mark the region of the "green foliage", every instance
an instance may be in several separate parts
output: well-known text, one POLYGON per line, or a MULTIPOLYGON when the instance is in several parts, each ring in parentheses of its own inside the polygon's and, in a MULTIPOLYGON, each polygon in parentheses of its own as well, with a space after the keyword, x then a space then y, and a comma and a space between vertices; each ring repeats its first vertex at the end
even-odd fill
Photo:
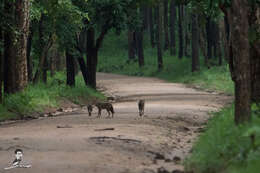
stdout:
POLYGON ((30 85, 22 92, 10 95, 5 97, 3 105, 0 105, 0 120, 3 120, 13 118, 24 115, 29 115, 33 112, 41 112, 47 107, 60 107, 60 101, 66 99, 73 101, 75 103, 81 103, 87 102, 93 100, 100 100, 104 99, 104 96, 94 90, 89 88, 85 86, 84 82, 82 80, 82 76, 76 76, 76 87, 72 88, 65 85, 65 80, 66 76, 61 72, 56 74, 54 77, 49 80, 47 85, 40 83, 36 85, 30 85))
MULTIPOLYGON (((253 121, 249 124, 244 124, 239 126, 235 126, 233 117, 234 111, 234 106, 232 106, 222 110, 221 112, 216 113, 212 119, 208 123, 206 128, 206 132, 201 135, 193 148, 193 151, 191 155, 185 162, 185 166, 187 171, 194 171, 194 173, 216 173, 220 172, 235 173, 240 172, 253 173, 257 170, 259 170, 260 158, 259 159, 260 150, 259 145, 256 147, 252 145, 252 140, 249 136, 253 133, 255 134, 259 132, 260 125, 260 119, 259 115, 253 115, 253 121)), ((260 137, 256 134, 255 139, 257 145, 260 141, 260 137)))

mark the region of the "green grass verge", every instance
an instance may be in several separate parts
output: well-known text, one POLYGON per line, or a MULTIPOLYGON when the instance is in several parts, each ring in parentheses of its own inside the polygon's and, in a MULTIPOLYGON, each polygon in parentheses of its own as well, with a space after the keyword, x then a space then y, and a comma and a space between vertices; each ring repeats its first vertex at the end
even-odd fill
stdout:
POLYGON ((209 69, 205 68, 202 58, 201 61, 201 71, 193 73, 191 71, 191 59, 186 57, 179 59, 175 56, 171 56, 168 51, 164 52, 163 59, 164 63, 164 67, 162 71, 158 73, 157 66, 157 53, 156 49, 151 48, 148 43, 149 39, 145 36, 144 47, 145 66, 140 69, 137 62, 128 62, 127 41, 127 34, 124 33, 119 36, 117 36, 111 32, 105 40, 104 39, 104 44, 99 54, 99 58, 98 69, 99 72, 105 72, 123 74, 137 76, 148 76, 157 77, 172 82, 176 82, 189 84, 193 84, 205 89, 217 90, 218 91, 230 94, 233 94, 234 87, 230 75, 229 70, 227 65, 220 66, 216 66, 209 69))
POLYGON ((85 86, 84 82, 81 78, 83 76, 76 76, 76 87, 72 88, 65 85, 66 77, 64 73, 58 72, 53 78, 49 78, 47 85, 40 83, 36 85, 30 85, 22 92, 15 94, 9 95, 4 98, 4 103, 0 107, 0 121, 8 119, 14 119, 19 118, 20 115, 28 115, 34 112, 41 112, 47 107, 59 107, 62 100, 67 99, 77 104, 93 100, 103 100, 105 97, 100 93, 92 89, 85 86), (59 81, 64 81, 63 83, 59 84, 59 81))
MULTIPOLYGON (((260 115, 254 114, 253 117, 252 123, 236 126, 234 123, 234 106, 226 108, 219 112, 211 119, 209 121, 207 125, 206 132, 201 135, 196 143, 193 148, 192 154, 185 162, 185 167, 188 172, 199 173, 220 173, 218 172, 227 173, 255 173, 260 170, 260 125, 260 115), (254 144, 252 142, 250 137, 253 133, 256 136, 254 144)), ((253 108, 255 111, 256 107, 253 108)))

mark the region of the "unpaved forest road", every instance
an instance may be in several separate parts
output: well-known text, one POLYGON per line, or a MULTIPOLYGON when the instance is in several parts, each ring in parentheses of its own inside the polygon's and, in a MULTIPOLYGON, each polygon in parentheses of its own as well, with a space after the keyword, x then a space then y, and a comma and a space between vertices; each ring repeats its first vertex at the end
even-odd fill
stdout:
POLYGON ((70 115, 39 119, 20 123, 0 126, 0 173, 4 172, 17 173, 23 172, 30 173, 144 173, 148 173, 157 172, 157 168, 163 167, 170 171, 183 169, 178 162, 179 158, 183 158, 190 150, 192 144, 200 129, 209 117, 207 113, 211 111, 215 111, 232 99, 226 96, 203 92, 188 88, 181 84, 174 84, 153 78, 141 78, 99 73, 98 76, 98 85, 106 88, 106 92, 114 95, 120 98, 118 103, 113 103, 116 114, 114 119, 106 119, 107 113, 103 111, 101 119, 97 119, 97 109, 94 110, 94 114, 90 118, 84 109, 70 115), (2 169, 8 166, 14 157, 13 153, 16 148, 20 148, 24 150, 24 160, 32 164, 32 168, 17 168, 6 171, 2 169), (137 100, 143 97, 146 101, 144 118, 138 118, 137 100), (115 130, 109 131, 96 131, 105 128, 115 128, 115 130), (67 124, 72 128, 56 128, 67 124))

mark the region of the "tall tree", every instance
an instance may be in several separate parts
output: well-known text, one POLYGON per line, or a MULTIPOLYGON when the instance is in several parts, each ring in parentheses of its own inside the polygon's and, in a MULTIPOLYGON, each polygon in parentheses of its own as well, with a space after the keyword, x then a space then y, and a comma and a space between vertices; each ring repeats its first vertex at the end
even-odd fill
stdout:
POLYGON ((168 27, 169 23, 168 25, 169 21, 168 14, 169 13, 168 10, 169 12, 168 0, 164 0, 163 4, 164 6, 164 32, 165 36, 164 43, 164 50, 167 50, 169 47, 169 25, 168 27))
POLYGON ((251 120, 251 76, 250 70, 251 68, 250 61, 250 55, 249 53, 250 51, 248 35, 249 37, 249 25, 248 21, 249 7, 247 0, 235 0, 237 1, 232 1, 231 5, 230 14, 230 22, 232 38, 232 51, 234 60, 235 72, 235 112, 235 123, 239 123, 251 120))
POLYGON ((176 11, 176 5, 175 0, 171 0, 170 5, 170 54, 172 55, 176 55, 176 28, 175 26, 177 18, 176 11))
POLYGON ((183 50, 184 52, 183 47, 183 14, 182 16, 183 12, 183 5, 179 5, 178 8, 178 18, 179 16, 178 20, 179 38, 179 52, 178 57, 181 59, 183 56, 183 50))
MULTIPOLYGON (((2 29, 0 25, 0 105, 2 102, 2 88, 3 84, 2 86, 3 76, 3 63, 2 48, 2 42, 3 40, 2 29)), ((0 6, 1 8, 1 4, 0 6)))
POLYGON ((197 16, 193 11, 192 16, 192 72, 200 70, 199 69, 199 35, 198 22, 198 18, 197 16))
POLYGON ((162 10, 162 5, 159 1, 156 8, 156 10, 157 30, 156 29, 157 45, 157 57, 158 67, 158 71, 161 71, 163 68, 163 63, 162 46, 162 17, 163 17, 162 10))
POLYGON ((13 28, 17 31, 15 32, 11 30, 5 33, 5 55, 6 65, 8 65, 5 70, 5 87, 6 93, 14 93, 22 90, 26 87, 28 82, 27 67, 27 55, 26 57, 27 44, 29 28, 29 4, 30 6, 29 0, 17 0, 13 3, 7 0, 5 2, 5 11, 7 15, 12 16, 13 22, 13 28))
POLYGON ((155 37, 154 30, 154 21, 153 8, 151 7, 149 7, 149 21, 150 35, 150 40, 152 48, 156 47, 155 46, 155 40, 154 35, 155 37))
POLYGON ((72 50, 67 49, 66 52, 66 60, 67 76, 67 85, 73 87, 75 86, 75 60, 71 52, 70 51, 72 50))

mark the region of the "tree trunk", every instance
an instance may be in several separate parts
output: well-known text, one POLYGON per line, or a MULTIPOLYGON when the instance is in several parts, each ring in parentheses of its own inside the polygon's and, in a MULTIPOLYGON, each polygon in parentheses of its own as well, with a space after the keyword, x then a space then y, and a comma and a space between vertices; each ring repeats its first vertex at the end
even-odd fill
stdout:
POLYGON ((143 29, 146 30, 148 29, 149 24, 148 20, 149 22, 148 18, 149 20, 149 9, 147 5, 146 4, 142 6, 141 9, 143 17, 143 29))
POLYGON ((164 2, 164 29, 165 39, 164 46, 164 50, 168 50, 169 46, 169 28, 168 24, 169 26, 168 22, 169 24, 168 20, 169 22, 168 15, 168 10, 169 12, 168 8, 169 10, 168 4, 168 0, 164 0, 163 4, 164 2))
POLYGON ((175 26, 177 18, 176 17, 176 7, 175 0, 171 0, 170 5, 170 54, 172 55, 176 55, 176 33, 175 28, 176 28, 175 26))
POLYGON ((34 27, 30 26, 30 30, 27 44, 27 61, 28 77, 28 81, 31 82, 32 82, 33 78, 32 69, 33 71, 32 66, 31 50, 32 44, 33 32, 33 28, 34 27))
POLYGON ((188 12, 187 8, 185 8, 184 22, 185 24, 184 23, 185 35, 185 40, 184 53, 185 57, 189 57, 189 52, 188 54, 190 43, 189 28, 189 20, 190 14, 188 12))
POLYGON ((151 6, 149 9, 149 21, 150 35, 150 40, 152 48, 156 47, 155 46, 155 43, 154 34, 155 36, 154 31, 154 26, 153 13, 153 9, 151 6))
POLYGON ((210 17, 207 17, 206 27, 207 39, 207 58, 210 59, 212 58, 212 28, 211 21, 210 17))
POLYGON ((144 65, 144 58, 143 43, 143 31, 136 31, 136 37, 137 45, 137 49, 138 59, 139 67, 143 67, 144 65))
POLYGON ((66 60, 67 76, 67 85, 73 87, 75 86, 75 61, 73 56, 70 52, 70 50, 66 50, 66 60))
POLYGON ((178 18, 179 33, 179 53, 178 55, 179 59, 182 59, 183 55, 183 19, 182 12, 183 8, 182 5, 179 5, 178 8, 178 12, 179 20, 178 18))
MULTIPOLYGON (((9 31, 5 34, 7 34, 9 38, 6 38, 9 42, 6 48, 9 56, 5 57, 7 61, 6 78, 5 82, 6 88, 6 93, 9 93, 8 94, 17 92, 21 91, 26 87, 28 82, 27 65, 27 55, 26 57, 27 44, 29 28, 29 1, 27 0, 19 1, 21 0, 16 0, 14 4, 14 22, 13 26, 19 34, 14 33, 10 33, 14 31, 9 31), (12 53, 8 52, 10 51, 14 53, 12 53)), ((8 0, 5 3, 5 10, 6 8, 7 15, 12 15, 12 7, 13 3, 7 2, 8 0)))
POLYGON ((222 54, 221 45, 221 41, 220 30, 218 22, 216 25, 216 47, 217 51, 216 49, 217 53, 218 61, 218 65, 221 66, 222 64, 222 54))
POLYGON ((232 50, 234 59, 235 71, 235 120, 236 124, 251 120, 251 73, 250 58, 249 51, 250 51, 248 35, 249 26, 248 19, 249 10, 248 5, 248 0, 235 0, 237 1, 232 1, 230 14, 231 22, 230 20, 231 26, 231 30, 232 50))
POLYGON ((192 72, 200 70, 199 69, 199 37, 198 20, 197 16, 194 12, 192 15, 192 72))
POLYGON ((79 55, 81 56, 77 58, 78 64, 79 62, 80 69, 82 73, 84 81, 86 86, 88 85, 88 81, 87 72, 88 74, 86 66, 83 56, 84 55, 79 55))
MULTIPOLYGON (((250 47, 250 51, 251 69, 251 80, 252 90, 251 94, 252 98, 252 101, 257 103, 258 105, 260 102, 260 57, 260 38, 256 38, 255 40, 251 42, 250 47)), ((260 10, 259 6, 253 6, 255 7, 251 7, 251 10, 249 18, 249 24, 251 29, 258 35, 260 34, 260 28, 255 26, 259 26, 260 24, 260 10)))
MULTIPOLYGON (((2 50, 0 46, 0 104, 2 104, 2 94, 3 96, 2 92, 2 88, 3 84, 2 86, 3 82, 3 61, 2 50)), ((2 45, 3 40, 2 29, 0 25, 0 27, 0 45, 2 45)))
POLYGON ((48 52, 50 48, 52 45, 52 36, 49 36, 49 39, 46 45, 45 44, 42 50, 40 55, 39 62, 37 70, 33 79, 33 83, 37 83, 39 82, 41 77, 43 78, 44 71, 46 67, 48 68, 48 65, 47 67, 46 65, 47 61, 46 63, 47 59, 46 61, 48 54, 48 52))
POLYGON ((158 71, 161 71, 163 69, 163 65, 162 48, 162 15, 163 17, 161 5, 163 4, 159 3, 158 4, 156 8, 156 12, 157 26, 156 37, 157 35, 157 51, 158 67, 158 71))
POLYGON ((130 60, 134 60, 135 58, 135 49, 134 36, 134 32, 129 29, 128 32, 128 59, 130 60))
POLYGON ((93 88, 95 89, 96 87, 96 75, 97 57, 97 51, 95 45, 95 31, 92 27, 88 29, 87 34, 87 73, 88 85, 93 88))
POLYGON ((48 49, 45 55, 43 67, 42 73, 42 77, 43 83, 47 84, 47 74, 49 62, 48 61, 48 50, 50 49, 48 49))

